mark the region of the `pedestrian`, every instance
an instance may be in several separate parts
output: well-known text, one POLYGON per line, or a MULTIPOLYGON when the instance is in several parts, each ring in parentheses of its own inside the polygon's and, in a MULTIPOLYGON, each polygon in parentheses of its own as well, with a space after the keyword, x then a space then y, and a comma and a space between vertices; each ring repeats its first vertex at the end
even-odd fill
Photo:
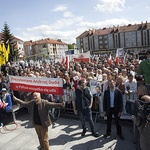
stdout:
POLYGON ((98 137, 99 136, 97 132, 95 132, 93 118, 92 119, 92 114, 91 107, 92 109, 93 99, 92 94, 88 88, 86 86, 86 80, 84 79, 80 79, 82 80, 79 80, 77 89, 75 91, 73 103, 74 112, 76 115, 79 114, 80 119, 82 126, 83 131, 82 131, 81 135, 84 136, 87 131, 87 129, 85 125, 85 119, 86 117, 88 121, 91 129, 92 134, 94 137, 98 137))
POLYGON ((39 139, 40 146, 40 150, 49 150, 48 132, 48 128, 51 124, 51 122, 49 114, 49 109, 57 107, 64 107, 65 105, 65 103, 64 102, 60 103, 56 103, 48 102, 47 100, 41 99, 41 94, 37 92, 34 92, 33 95, 33 100, 32 100, 28 102, 24 102, 24 101, 17 98, 13 95, 13 100, 22 105, 29 108, 30 113, 31 115, 31 119, 35 128, 37 134, 39 139))
POLYGON ((114 115, 114 117, 116 125, 117 130, 117 134, 121 140, 124 140, 124 138, 122 134, 122 130, 121 126, 119 122, 120 117, 122 113, 123 105, 123 100, 121 91, 117 88, 115 88, 115 81, 113 80, 109 80, 108 84, 109 88, 110 89, 107 89, 104 93, 104 98, 103 102, 104 108, 104 115, 107 116, 107 126, 106 135, 105 133, 104 138, 106 138, 110 136, 111 132, 112 115, 114 115))

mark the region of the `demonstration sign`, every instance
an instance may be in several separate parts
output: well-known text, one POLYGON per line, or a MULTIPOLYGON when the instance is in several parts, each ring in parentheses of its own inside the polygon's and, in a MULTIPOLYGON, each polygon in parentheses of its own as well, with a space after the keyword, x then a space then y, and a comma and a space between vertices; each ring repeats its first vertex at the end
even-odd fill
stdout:
POLYGON ((96 92, 96 86, 100 86, 100 83, 96 80, 90 80, 90 87, 92 94, 95 94, 96 92))
POLYGON ((61 78, 37 78, 27 77, 13 76, 9 76, 10 88, 12 90, 17 91, 34 92, 44 93, 47 94, 62 95, 64 94, 63 89, 63 82, 61 78))

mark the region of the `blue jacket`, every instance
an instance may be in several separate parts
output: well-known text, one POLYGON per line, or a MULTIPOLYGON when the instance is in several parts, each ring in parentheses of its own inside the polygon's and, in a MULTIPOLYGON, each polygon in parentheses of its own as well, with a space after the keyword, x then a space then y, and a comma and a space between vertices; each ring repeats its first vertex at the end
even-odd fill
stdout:
POLYGON ((8 104, 6 107, 6 112, 10 112, 12 109, 12 99, 10 94, 8 94, 6 95, 6 99, 5 103, 9 103, 8 104))

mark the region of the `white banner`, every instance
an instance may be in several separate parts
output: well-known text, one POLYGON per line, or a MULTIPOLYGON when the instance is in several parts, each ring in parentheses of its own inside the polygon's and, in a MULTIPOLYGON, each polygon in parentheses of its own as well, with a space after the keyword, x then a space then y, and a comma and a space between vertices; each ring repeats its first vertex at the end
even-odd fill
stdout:
POLYGON ((63 92, 63 82, 61 78, 39 78, 29 77, 13 76, 9 76, 9 78, 10 86, 11 90, 17 91, 34 92, 44 93, 47 94, 61 95, 65 94, 63 92))

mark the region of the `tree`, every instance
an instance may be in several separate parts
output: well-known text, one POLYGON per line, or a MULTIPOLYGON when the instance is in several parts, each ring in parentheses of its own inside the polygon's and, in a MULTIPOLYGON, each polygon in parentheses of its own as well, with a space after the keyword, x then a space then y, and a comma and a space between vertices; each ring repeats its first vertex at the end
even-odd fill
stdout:
POLYGON ((0 39, 4 44, 6 48, 6 50, 9 43, 10 45, 10 50, 9 59, 7 60, 12 61, 13 61, 18 58, 19 54, 17 53, 20 51, 16 50, 15 52, 15 47, 17 43, 14 42, 14 37, 10 30, 10 29, 7 23, 5 22, 4 24, 4 28, 2 30, 1 39, 0 39))
POLYGON ((68 49, 71 50, 69 49, 74 49, 74 45, 72 44, 68 44, 68 49))

